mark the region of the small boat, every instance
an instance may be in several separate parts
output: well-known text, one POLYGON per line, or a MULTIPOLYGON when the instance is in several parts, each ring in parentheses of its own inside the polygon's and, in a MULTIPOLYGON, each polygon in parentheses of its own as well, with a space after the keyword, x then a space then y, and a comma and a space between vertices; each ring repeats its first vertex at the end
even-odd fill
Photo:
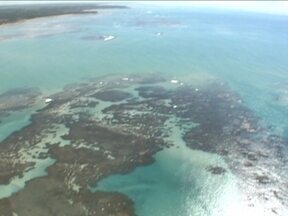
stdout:
POLYGON ((45 103, 49 103, 53 101, 54 100, 50 98, 46 98, 45 101, 45 103))
POLYGON ((177 84, 179 81, 175 79, 173 79, 169 81, 173 84, 177 84))
POLYGON ((115 39, 115 36, 110 35, 108 36, 102 36, 103 40, 106 41, 112 40, 115 39))

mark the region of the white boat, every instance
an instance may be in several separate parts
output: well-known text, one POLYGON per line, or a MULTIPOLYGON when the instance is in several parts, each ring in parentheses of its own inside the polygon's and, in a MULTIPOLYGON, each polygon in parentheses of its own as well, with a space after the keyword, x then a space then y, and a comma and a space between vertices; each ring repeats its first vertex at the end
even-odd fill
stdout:
POLYGON ((175 79, 173 79, 169 81, 173 84, 177 84, 179 81, 175 79))
POLYGON ((53 101, 54 100, 50 98, 46 98, 45 101, 45 103, 49 103, 53 101))
POLYGON ((110 35, 108 36, 103 36, 103 40, 106 41, 112 40, 115 39, 115 36, 110 35))

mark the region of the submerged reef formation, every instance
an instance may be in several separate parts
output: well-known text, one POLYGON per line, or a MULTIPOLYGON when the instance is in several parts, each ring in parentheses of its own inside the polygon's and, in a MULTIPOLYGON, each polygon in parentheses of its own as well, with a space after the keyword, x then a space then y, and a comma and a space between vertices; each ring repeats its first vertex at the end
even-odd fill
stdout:
POLYGON ((253 208, 256 199, 263 207, 268 215, 283 215, 288 208, 287 178, 280 169, 287 168, 287 156, 283 153, 287 140, 273 134, 261 125, 260 121, 244 104, 241 98, 225 84, 217 80, 198 83, 186 79, 185 82, 172 82, 164 77, 150 75, 142 76, 130 75, 124 78, 115 75, 95 79, 82 83, 70 84, 60 92, 48 97, 54 100, 31 116, 31 123, 19 131, 13 133, 0 143, 0 184, 9 186, 16 185, 29 172, 37 172, 40 163, 47 173, 38 173, 37 178, 26 178, 26 186, 0 198, 0 215, 48 215, 109 215, 126 216, 135 215, 133 203, 126 195, 117 192, 91 191, 91 187, 95 187, 100 180, 112 174, 125 174, 132 171, 139 166, 145 166, 154 162, 153 155, 165 148, 173 147, 178 144, 167 140, 171 130, 170 119, 177 119, 175 127, 179 127, 183 132, 183 138, 189 148, 196 149, 221 155, 227 163, 229 170, 214 164, 207 167, 205 171, 215 175, 223 175, 227 172, 232 172, 239 180, 239 187, 246 196, 247 205, 253 208))
POLYGON ((19 110, 31 107, 34 105, 40 95, 41 94, 39 90, 34 88, 22 88, 20 89, 15 89, 7 91, 1 94, 0 95, 0 113, 5 112, 7 112, 19 110))
POLYGON ((29 108, 34 107, 39 101, 41 94, 39 90, 34 88, 16 88, 18 89, 13 89, 0 94, 0 121, 1 123, 1 119, 9 116, 11 112, 16 111, 20 111, 29 108))

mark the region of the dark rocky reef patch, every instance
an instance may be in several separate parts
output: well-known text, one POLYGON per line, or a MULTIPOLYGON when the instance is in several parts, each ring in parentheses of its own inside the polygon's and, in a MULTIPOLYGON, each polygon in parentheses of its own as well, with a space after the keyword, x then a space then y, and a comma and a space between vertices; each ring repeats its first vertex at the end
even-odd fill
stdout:
MULTIPOLYGON (((231 91, 229 87, 220 83, 212 83, 212 84, 196 89, 189 87, 182 87, 176 90, 172 96, 172 104, 177 104, 178 108, 174 112, 179 118, 189 120, 198 124, 186 131, 183 137, 188 147, 218 154, 224 158, 233 174, 237 176, 239 180, 239 187, 246 193, 248 197, 253 197, 263 203, 263 208, 269 208, 267 203, 271 202, 272 192, 266 189, 272 185, 278 188, 283 188, 288 180, 280 170, 283 168, 287 171, 287 155, 284 154, 287 141, 282 137, 276 136, 268 129, 263 127, 258 117, 253 114, 253 112, 246 107, 239 95, 231 91), (254 174, 261 173, 266 169, 271 169, 266 174, 254 174), (254 191, 266 191, 258 194, 254 191), (251 187, 251 191, 247 191, 247 187, 251 187), (280 178, 274 176, 282 176, 280 178)), ((283 206, 274 211, 279 212, 281 208, 287 209, 288 207, 283 200, 288 201, 288 196, 284 196, 276 201, 277 205, 283 206)), ((210 169, 210 171, 216 173, 221 169, 210 169)))
MULTIPOLYGON (((13 177, 18 176, 23 176, 23 172, 28 168, 32 167, 35 164, 33 163, 14 163, 9 159, 11 158, 1 158, 0 161, 0 184, 7 185, 13 177)), ((1 156, 3 155, 1 154, 0 154, 1 156)))
POLYGON ((117 105, 112 105, 104 109, 103 113, 112 115, 114 117, 106 119, 109 124, 118 125, 122 125, 122 129, 125 129, 132 132, 139 133, 148 138, 156 135, 156 136, 160 137, 164 135, 163 127, 164 123, 168 120, 169 116, 162 114, 156 111, 160 110, 164 113, 167 109, 166 105, 162 103, 157 99, 152 100, 142 101, 122 103, 117 105))
POLYGON ((142 86, 135 89, 139 92, 139 95, 144 98, 151 98, 164 99, 168 99, 171 95, 169 91, 162 87, 158 86, 142 86))
POLYGON ((71 103, 70 107, 71 109, 78 108, 86 108, 84 107, 88 108, 86 107, 90 108, 88 107, 93 108, 95 108, 97 104, 98 104, 100 103, 96 101, 86 100, 78 100, 76 101, 72 103, 71 103))
POLYGON ((207 171, 215 175, 220 175, 225 174, 226 171, 225 168, 218 166, 210 166, 206 168, 207 171))
POLYGON ((106 90, 104 91, 100 91, 92 95, 92 97, 99 99, 103 101, 115 102, 124 100, 129 98, 133 96, 130 93, 118 90, 106 90))
MULTIPOLYGON (((173 89, 166 89, 156 83, 166 81, 161 77, 157 78, 153 77, 130 76, 126 79, 116 76, 107 78, 102 77, 86 83, 69 85, 62 91, 49 97, 54 100, 31 116, 31 124, 12 134, 0 144, 1 148, 0 181, 6 184, 10 182, 11 178, 25 174, 25 170, 32 169, 34 165, 25 154, 38 158, 45 158, 50 157, 55 159, 55 163, 47 168, 47 176, 34 179, 29 182, 25 188, 8 198, 0 200, 0 215, 12 215, 14 211, 19 215, 57 215, 60 211, 62 215, 104 215, 127 216, 134 215, 133 202, 123 194, 97 191, 93 193, 89 190, 89 186, 95 186, 99 180, 113 174, 125 174, 140 166, 148 165, 154 162, 153 154, 172 145, 164 138, 170 135, 168 120, 177 119, 176 126, 183 130, 183 138, 189 148, 196 149, 221 155, 227 163, 229 169, 239 180, 239 187, 246 193, 249 199, 260 199, 265 205, 272 196, 282 205, 287 207, 288 195, 282 191, 287 191, 287 176, 281 176, 284 172, 273 173, 283 167, 287 168, 287 156, 284 152, 287 141, 281 137, 271 134, 269 130, 262 127, 257 117, 245 106, 240 97, 227 86, 217 81, 204 84, 196 88, 192 85, 179 86, 173 89), (132 87, 139 93, 140 97, 134 97, 125 91, 125 87, 132 87), (102 101, 118 102, 104 108, 102 101), (46 141, 46 138, 59 136, 60 141, 46 141), (67 130, 65 134, 60 133, 59 124, 67 130), (37 155, 29 155, 34 149, 38 150, 42 148, 37 155), (268 172, 263 172, 267 167, 272 169, 268 172), (86 108, 80 111, 75 108, 86 108), (251 186, 253 190, 245 190, 251 186), (95 98, 99 99, 98 103, 95 98)), ((228 170, 213 164, 205 170, 215 175, 223 175, 228 170)), ((275 212, 280 212, 278 208, 273 208, 275 212)))
POLYGON ((271 183, 271 181, 268 176, 269 175, 261 174, 256 174, 255 178, 258 183, 265 184, 271 183))
POLYGON ((104 216, 110 215, 121 216, 134 215, 133 203, 123 195, 118 193, 106 192, 98 192, 92 193, 88 191, 81 191, 78 193, 72 193, 66 185, 56 179, 50 178, 39 178, 28 182, 28 183, 25 189, 16 194, 11 199, 4 199, 0 200, 0 209, 1 215, 12 216, 17 212, 18 215, 25 216, 37 216, 66 215, 77 216, 82 215, 93 216, 97 215, 104 216))
POLYGON ((40 89, 30 88, 20 88, 18 89, 13 89, 5 92, 0 95, 0 115, 2 112, 2 116, 5 112, 7 115, 7 112, 20 110, 28 108, 33 106, 36 102, 38 98, 41 94, 39 90, 40 89))
POLYGON ((225 147, 225 142, 236 137, 241 137, 241 139, 246 137, 261 130, 256 117, 252 116, 250 110, 243 106, 241 98, 236 94, 231 92, 228 88, 217 83, 214 83, 196 91, 196 89, 184 87, 177 90, 172 98, 172 103, 179 105, 176 115, 181 118, 185 118, 190 119, 194 122, 199 123, 199 126, 193 128, 184 135, 184 139, 190 147, 212 152, 218 152, 225 147))
MULTIPOLYGON (((93 186, 101 179, 109 175, 118 173, 124 174, 130 172, 138 166, 148 165, 154 162, 153 155, 165 146, 160 128, 167 118, 158 119, 157 115, 151 113, 143 115, 139 114, 137 118, 130 116, 124 120, 106 117, 101 120, 94 119, 94 116, 86 112, 74 112, 75 108, 83 107, 97 109, 98 102, 91 99, 91 95, 98 93, 100 88, 98 82, 85 85, 77 84, 68 86, 61 92, 48 96, 54 100, 31 116, 31 124, 7 137, 1 144, 1 158, 2 162, 0 168, 1 183, 9 184, 11 179, 17 176, 21 177, 29 169, 33 169, 35 164, 30 162, 33 157, 39 159, 51 157, 57 161, 47 169, 48 176, 34 179, 29 182, 25 188, 8 198, 0 199, 0 214, 11 215, 15 212, 19 215, 56 215, 60 212, 69 215, 134 215, 133 204, 126 196, 116 193, 109 193, 98 191, 91 193, 88 186, 93 186), (69 132, 62 136, 63 143, 69 141, 69 145, 63 145, 58 141, 54 143, 46 141, 46 137, 56 137, 59 132, 59 125, 65 126, 69 132), (117 120, 117 124, 112 123, 117 120), (135 127, 136 122, 139 127, 135 127), (21 199, 26 201, 21 203, 21 199), (41 192, 39 188, 43 188, 41 192)), ((111 84, 111 91, 107 85, 103 96, 116 101, 130 98, 130 94, 120 90, 115 90, 115 84, 111 84)), ((119 112, 126 112, 125 107, 110 106, 109 112, 115 114, 119 112)), ((130 104, 137 108, 137 104, 130 104)), ((116 85, 120 81, 115 81, 116 85)))

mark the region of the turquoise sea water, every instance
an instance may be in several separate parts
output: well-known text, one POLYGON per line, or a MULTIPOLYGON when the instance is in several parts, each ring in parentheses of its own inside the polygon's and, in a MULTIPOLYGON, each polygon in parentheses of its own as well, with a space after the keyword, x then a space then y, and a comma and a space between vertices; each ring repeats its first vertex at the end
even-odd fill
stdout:
MULTIPOLYGON (((279 135, 288 136, 288 60, 288 43, 287 16, 282 16, 247 13, 237 13, 179 8, 175 9, 151 8, 134 5, 128 10, 103 11, 99 15, 65 16, 36 19, 23 23, 1 26, 0 37, 0 93, 13 88, 30 86, 38 87, 47 95, 60 89, 66 84, 87 78, 116 73, 122 74, 160 72, 172 77, 185 77, 195 73, 211 76, 222 80, 241 95, 245 104, 279 135), (117 38, 111 41, 87 40, 82 38, 101 35, 113 35, 117 38)), ((141 216, 151 215, 217 215, 212 208, 225 209, 216 201, 219 197, 225 201, 230 193, 234 195, 229 206, 234 206, 238 199, 233 174, 222 176, 210 176, 208 172, 200 171, 208 164, 214 162, 225 165, 220 157, 186 149, 179 137, 173 140, 183 147, 162 152, 156 155, 156 161, 153 165, 139 168, 130 174, 122 176, 113 176, 105 179, 98 185, 98 189, 117 191, 127 194, 135 203, 137 213, 141 216)), ((2 119, 0 139, 29 123, 29 116, 31 112, 13 113, 10 117, 2 119)))
MULTIPOLYGON (((176 145, 175 147, 162 151, 155 156, 156 162, 152 165, 145 167, 138 168, 130 174, 126 175, 115 175, 101 181, 97 185, 93 190, 118 191, 126 194, 134 200, 137 215, 166 216, 180 215, 184 216, 195 215, 218 215, 227 216, 232 213, 230 208, 235 208, 235 204, 240 198, 238 193, 234 176, 230 172, 225 175, 216 176, 204 170, 210 165, 217 165, 227 168, 227 166, 221 157, 214 154, 207 153, 200 151, 191 150, 185 146, 185 142, 181 139, 181 131, 176 127, 172 127, 173 129, 168 139, 176 145), (225 206, 231 206, 227 209, 225 206)), ((175 119, 171 123, 171 127, 175 123, 175 119)))

